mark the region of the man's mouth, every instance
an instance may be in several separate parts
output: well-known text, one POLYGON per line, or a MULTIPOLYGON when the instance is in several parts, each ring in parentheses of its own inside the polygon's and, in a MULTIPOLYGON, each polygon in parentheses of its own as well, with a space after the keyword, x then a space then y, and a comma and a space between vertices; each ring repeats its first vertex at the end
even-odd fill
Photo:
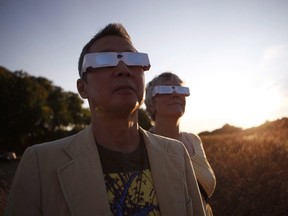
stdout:
POLYGON ((176 105, 183 106, 183 104, 178 102, 174 102, 176 103, 170 103, 169 105, 171 106, 176 105))
POLYGON ((135 92, 135 89, 129 85, 120 85, 122 86, 118 86, 114 91, 115 92, 119 92, 128 93, 135 92))

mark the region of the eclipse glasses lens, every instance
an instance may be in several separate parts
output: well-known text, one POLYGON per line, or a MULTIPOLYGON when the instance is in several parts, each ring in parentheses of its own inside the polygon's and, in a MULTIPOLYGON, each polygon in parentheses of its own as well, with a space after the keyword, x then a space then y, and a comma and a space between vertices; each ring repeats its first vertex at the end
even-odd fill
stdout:
POLYGON ((155 86, 153 89, 152 93, 152 97, 153 97, 157 94, 173 94, 171 93, 181 94, 187 96, 191 95, 190 94, 190 92, 188 87, 180 86, 168 86, 164 85, 166 86, 155 86))
POLYGON ((139 66, 143 67, 143 70, 146 71, 150 69, 150 64, 148 56, 149 55, 145 53, 125 52, 98 52, 96 53, 89 53, 84 56, 81 72, 81 76, 89 67, 96 68, 98 68, 116 66, 118 65, 119 61, 123 61, 127 66, 139 66))

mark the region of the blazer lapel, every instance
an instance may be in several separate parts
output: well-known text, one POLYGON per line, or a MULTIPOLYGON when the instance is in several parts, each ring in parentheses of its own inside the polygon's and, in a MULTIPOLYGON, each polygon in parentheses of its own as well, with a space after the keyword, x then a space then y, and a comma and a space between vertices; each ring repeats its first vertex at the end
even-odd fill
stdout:
POLYGON ((65 150, 71 159, 68 163, 58 168, 57 172, 60 183, 62 189, 72 215, 77 216, 86 215, 84 216, 106 215, 110 215, 110 208, 107 196, 106 188, 99 155, 94 139, 91 127, 91 125, 76 135, 73 141, 65 146, 65 150))
POLYGON ((176 155, 168 154, 164 148, 172 143, 167 143, 167 145, 159 145, 158 140, 149 132, 141 130, 143 135, 147 151, 154 184, 157 196, 157 199, 159 203, 160 209, 162 215, 185 215, 185 197, 181 194, 183 194, 183 186, 180 179, 184 177, 179 175, 179 169, 184 169, 181 165, 179 160, 176 155), (175 192, 175 189, 179 189, 177 194, 171 192, 175 192))

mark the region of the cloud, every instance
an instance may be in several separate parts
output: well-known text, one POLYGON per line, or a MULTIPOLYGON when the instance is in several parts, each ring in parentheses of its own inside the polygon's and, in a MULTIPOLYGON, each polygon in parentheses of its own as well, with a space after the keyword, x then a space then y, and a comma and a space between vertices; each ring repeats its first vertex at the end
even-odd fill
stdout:
POLYGON ((263 55, 263 60, 269 63, 269 62, 273 61, 272 62, 276 60, 280 57, 281 57, 282 54, 286 52, 284 51, 287 50, 288 46, 288 45, 275 45, 271 46, 265 49, 263 55))
POLYGON ((260 64, 263 70, 266 71, 273 72, 279 74, 287 74, 288 68, 288 60, 287 62, 288 56, 288 44, 280 44, 276 45, 273 45, 266 48, 263 52, 262 58, 260 64))
POLYGON ((288 84, 287 86, 288 80, 288 44, 275 44, 277 45, 270 46, 266 48, 263 52, 262 57, 260 61, 261 76, 263 78, 271 80, 274 84, 278 86, 282 94, 288 96, 288 84))

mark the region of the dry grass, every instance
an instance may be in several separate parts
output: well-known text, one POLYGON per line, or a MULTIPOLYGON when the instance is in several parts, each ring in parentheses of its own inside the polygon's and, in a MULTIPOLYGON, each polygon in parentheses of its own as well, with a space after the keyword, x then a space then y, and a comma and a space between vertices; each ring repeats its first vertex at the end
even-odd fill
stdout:
POLYGON ((19 162, 19 160, 14 160, 14 161, 7 162, 9 161, 0 161, 0 216, 2 216, 4 213, 4 209, 6 206, 9 190, 17 167, 19 162))
POLYGON ((220 135, 211 135, 201 136, 208 159, 215 172, 217 180, 217 186, 212 199, 212 204, 215 215, 252 216, 282 216, 288 214, 288 207, 287 203, 288 197, 288 173, 287 169, 288 165, 288 129, 269 130, 263 131, 262 130, 246 131, 232 134, 220 135))
POLYGON ((7 201, 7 199, 9 188, 9 184, 4 175, 4 174, 0 168, 0 215, 3 215, 4 213, 4 209, 6 205, 7 201))

